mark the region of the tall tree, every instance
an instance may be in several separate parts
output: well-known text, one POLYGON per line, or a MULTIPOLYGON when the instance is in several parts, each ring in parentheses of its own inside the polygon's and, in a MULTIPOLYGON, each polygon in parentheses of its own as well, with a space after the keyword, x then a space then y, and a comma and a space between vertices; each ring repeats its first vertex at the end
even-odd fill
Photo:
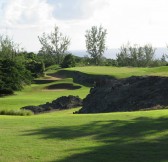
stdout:
POLYGON ((107 31, 105 28, 104 30, 102 26, 98 27, 97 26, 93 26, 91 29, 86 31, 86 36, 85 34, 86 40, 86 45, 87 51, 94 60, 94 62, 96 65, 100 64, 100 61, 106 48, 105 42, 107 31))
POLYGON ((63 36, 63 35, 59 30, 58 26, 55 26, 54 29, 54 31, 49 34, 43 33, 41 37, 39 35, 38 38, 42 46, 41 51, 39 51, 48 57, 49 55, 50 57, 54 56, 56 58, 56 62, 57 64, 61 64, 64 57, 65 52, 67 51, 70 44, 70 40, 69 37, 65 36, 63 36))

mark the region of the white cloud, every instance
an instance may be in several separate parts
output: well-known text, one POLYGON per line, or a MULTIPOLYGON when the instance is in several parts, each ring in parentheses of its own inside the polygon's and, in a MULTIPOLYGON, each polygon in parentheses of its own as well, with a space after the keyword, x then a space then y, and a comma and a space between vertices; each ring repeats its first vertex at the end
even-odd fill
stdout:
POLYGON ((48 23, 49 19, 51 22, 52 16, 52 6, 48 5, 45 0, 31 0, 27 1, 23 0, 10 0, 3 15, 4 22, 9 28, 12 27, 12 28, 19 27, 30 27, 44 25, 42 24, 48 23))
POLYGON ((168 4, 168 0, 56 0, 58 1, 50 0, 1 0, 0 5, 0 33, 4 33, 6 29, 9 34, 13 36, 15 41, 21 42, 26 49, 37 51, 40 47, 37 37, 39 35, 43 32, 50 32, 55 24, 59 26, 61 31, 65 34, 71 36, 71 49, 85 49, 85 36, 84 38, 85 31, 93 25, 102 25, 105 29, 106 27, 108 32, 107 43, 108 48, 120 47, 124 43, 129 42, 142 44, 147 43, 151 43, 155 46, 164 46, 168 41, 168 20, 166 17, 168 14, 167 8, 168 4))

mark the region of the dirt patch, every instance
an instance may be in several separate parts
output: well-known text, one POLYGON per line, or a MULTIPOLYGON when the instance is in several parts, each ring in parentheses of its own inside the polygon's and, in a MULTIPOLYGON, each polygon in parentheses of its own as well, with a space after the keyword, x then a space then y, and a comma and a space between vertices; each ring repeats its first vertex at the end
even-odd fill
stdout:
POLYGON ((52 91, 57 90, 55 91, 59 90, 61 91, 62 90, 74 90, 82 88, 80 87, 82 86, 78 86, 68 83, 59 83, 61 84, 56 84, 50 85, 46 87, 45 86, 45 90, 50 90, 52 91))

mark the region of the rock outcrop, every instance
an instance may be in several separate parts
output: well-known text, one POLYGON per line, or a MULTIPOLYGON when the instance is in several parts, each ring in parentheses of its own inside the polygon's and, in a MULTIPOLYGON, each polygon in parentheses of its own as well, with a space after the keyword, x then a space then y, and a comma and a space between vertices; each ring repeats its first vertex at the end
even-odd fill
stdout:
POLYGON ((81 100, 78 96, 74 96, 71 95, 67 96, 63 96, 55 100, 54 100, 50 103, 48 102, 45 104, 37 106, 26 106, 21 108, 21 109, 30 110, 36 114, 40 113, 45 112, 56 110, 61 110, 73 108, 77 107, 82 106, 82 98, 81 100))
POLYGON ((145 76, 143 77, 132 77, 125 79, 118 80, 116 79, 111 79, 99 81, 95 86, 94 88, 91 88, 90 93, 84 100, 83 102, 83 106, 79 111, 78 113, 94 113, 107 112, 128 111, 142 110, 151 109, 156 109, 165 108, 168 104, 168 79, 167 77, 145 76))

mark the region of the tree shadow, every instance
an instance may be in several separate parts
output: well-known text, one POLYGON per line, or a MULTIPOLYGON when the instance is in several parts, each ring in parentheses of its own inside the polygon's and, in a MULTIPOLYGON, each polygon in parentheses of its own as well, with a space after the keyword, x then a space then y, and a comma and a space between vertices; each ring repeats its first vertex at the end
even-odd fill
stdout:
POLYGON ((46 84, 56 82, 58 80, 51 80, 42 79, 38 80, 33 80, 33 83, 36 84, 46 84))
POLYGON ((65 78, 72 78, 74 83, 80 84, 87 87, 91 87, 95 86, 95 82, 103 81, 106 80, 117 79, 113 76, 105 75, 92 74, 88 74, 83 72, 77 71, 61 70, 59 70, 59 71, 51 75, 59 76, 63 76, 65 78))
POLYGON ((58 84, 53 84, 46 87, 44 88, 50 90, 58 89, 62 89, 73 90, 79 89, 82 87, 80 86, 74 85, 70 83, 62 83, 58 84))
POLYGON ((74 151, 80 152, 60 160, 56 160, 55 162, 164 162, 168 161, 168 118, 163 117, 155 119, 151 118, 138 118, 131 120, 117 120, 99 121, 95 121, 84 125, 76 126, 67 126, 46 128, 34 130, 29 130, 31 131, 25 133, 25 135, 42 135, 44 139, 59 139, 63 140, 72 139, 76 139, 84 137, 91 136, 94 141, 102 143, 101 145, 95 146, 88 146, 82 150, 80 146, 75 150, 66 150, 71 152, 74 151))

